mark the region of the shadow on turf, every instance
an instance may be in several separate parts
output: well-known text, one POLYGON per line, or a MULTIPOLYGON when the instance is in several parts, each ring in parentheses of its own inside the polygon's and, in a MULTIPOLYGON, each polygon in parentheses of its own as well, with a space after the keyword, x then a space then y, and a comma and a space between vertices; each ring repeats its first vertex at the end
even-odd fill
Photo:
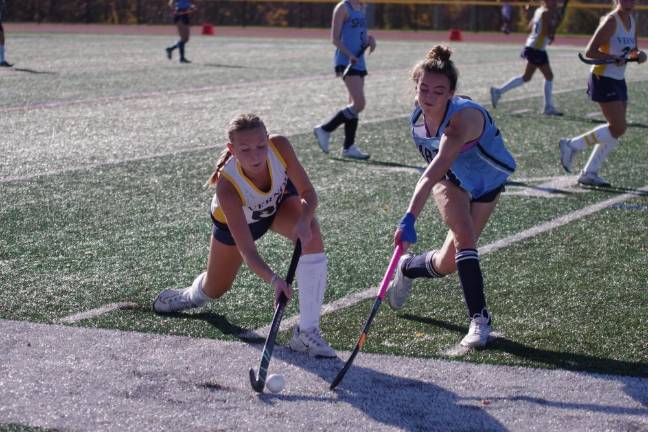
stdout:
POLYGON ((596 186, 578 185, 582 188, 601 192, 606 192, 612 194, 627 194, 625 193, 633 194, 639 196, 648 196, 648 191, 632 188, 628 188, 620 186, 612 186, 606 187, 596 186))
POLYGON ((510 181, 510 180, 506 182, 506 186, 513 186, 524 187, 524 188, 537 190, 548 193, 562 195, 570 195, 574 194, 574 192, 567 190, 560 189, 547 187, 544 187, 537 185, 530 184, 526 182, 516 181, 510 181))
MULTIPOLYGON (((535 348, 500 336, 495 336, 488 345, 487 351, 500 351, 542 365, 573 371, 594 372, 607 374, 626 375, 637 377, 648 377, 648 362, 630 362, 598 357, 582 354, 547 350, 535 348)), ((408 314, 404 314, 399 316, 407 320, 414 321, 455 332, 461 335, 465 334, 468 330, 467 326, 461 326, 440 320, 408 314)))
MULTIPOLYGON (((448 430, 449 425, 461 425, 461 430, 475 430, 504 431, 509 430, 480 406, 463 404, 460 396, 440 386, 425 381, 392 375, 373 369, 361 366, 361 352, 343 380, 335 390, 330 392, 331 398, 314 396, 259 394, 259 400, 270 404, 275 397, 290 401, 319 400, 327 402, 348 404, 374 421, 406 431, 439 430, 448 430)), ((285 347, 276 347, 273 358, 291 364, 319 377, 323 382, 313 381, 313 385, 328 387, 347 359, 314 359, 305 354, 295 353, 285 347)), ((367 423, 367 429, 371 429, 371 425, 367 423)))
MULTIPOLYGON (((294 402, 312 400, 336 403, 347 403, 381 424, 396 426, 406 431, 435 430, 445 430, 448 424, 460 424, 468 430, 506 431, 507 429, 480 407, 462 404, 459 396, 443 388, 424 381, 403 378, 360 366, 355 363, 336 390, 330 393, 330 397, 263 393, 256 395, 262 402, 270 404, 276 399, 294 402), (444 407, 442 416, 437 410, 431 412, 429 402, 432 397, 439 406, 444 407), (376 398, 386 401, 377 404, 376 398), (384 408, 388 401, 389 411, 384 408)), ((325 382, 317 384, 328 387, 338 372, 343 366, 346 359, 314 359, 305 354, 295 353, 285 346, 276 345, 273 354, 273 361, 282 361, 300 368, 320 377, 325 382)), ((201 320, 210 324, 225 334, 235 336, 259 351, 263 349, 264 338, 241 338, 248 330, 229 322, 223 315, 206 312, 191 314, 165 314, 165 316, 201 320)), ((204 383, 200 386, 220 392, 219 386, 212 383, 204 383)))
POLYGON ((57 75, 59 74, 57 72, 43 71, 39 71, 28 68, 21 68, 16 67, 12 68, 13 71, 22 72, 33 74, 57 75))
POLYGON ((426 167, 398 163, 386 161, 382 161, 370 159, 364 160, 353 159, 340 157, 331 157, 331 159, 336 161, 350 163, 355 163, 385 167, 400 168, 405 168, 415 170, 420 173, 424 172, 426 167))

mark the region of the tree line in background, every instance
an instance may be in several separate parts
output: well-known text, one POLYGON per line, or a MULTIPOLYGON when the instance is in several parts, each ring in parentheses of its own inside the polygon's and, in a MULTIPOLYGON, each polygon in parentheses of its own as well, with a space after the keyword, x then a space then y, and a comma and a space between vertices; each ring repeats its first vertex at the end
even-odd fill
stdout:
MULTIPOLYGON (((163 24, 171 22, 171 11, 166 0, 6 0, 5 21, 56 22, 122 24, 163 24)), ((326 28, 330 26, 331 14, 336 2, 297 2, 234 0, 194 0, 197 9, 192 19, 194 24, 208 23, 218 26, 261 26, 326 28)), ((455 27, 470 31, 498 31, 500 27, 500 15, 501 3, 494 1, 492 6, 466 4, 459 0, 453 5, 428 4, 410 4, 368 3, 368 14, 371 27, 379 29, 422 30, 445 30, 455 27)), ((600 19, 610 8, 570 7, 559 29, 560 33, 592 34, 600 19)), ((534 8, 525 9, 526 2, 512 1, 514 8, 513 31, 526 32, 528 21, 534 8)), ((648 36, 648 13, 641 11, 637 14, 639 36, 648 36)), ((611 5, 610 0, 592 0, 592 3, 611 5)))

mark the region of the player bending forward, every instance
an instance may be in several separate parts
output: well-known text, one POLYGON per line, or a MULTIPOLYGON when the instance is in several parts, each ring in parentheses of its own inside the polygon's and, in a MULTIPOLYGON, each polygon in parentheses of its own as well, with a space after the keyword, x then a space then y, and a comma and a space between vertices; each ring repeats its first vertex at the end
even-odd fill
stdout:
POLYGON ((399 261, 394 279, 387 291, 388 304, 396 310, 402 307, 410 293, 413 278, 440 278, 457 270, 470 321, 468 334, 460 342, 464 347, 481 347, 486 345, 491 329, 491 316, 486 307, 483 280, 477 248, 477 241, 495 207, 507 179, 515 170, 515 161, 506 148, 500 132, 487 111, 480 105, 466 98, 455 96, 458 72, 450 58, 452 52, 445 46, 436 46, 413 68, 412 77, 416 91, 416 108, 411 116, 412 136, 415 144, 428 165, 416 186, 407 211, 394 235, 395 244, 402 243, 404 249, 416 241, 415 221, 432 193, 438 209, 449 230, 443 246, 438 250, 432 250, 420 255, 404 254, 399 261))
POLYGON ((274 272, 258 253, 255 242, 270 229, 295 242, 299 238, 302 244, 302 254, 295 274, 299 291, 299 324, 295 328, 289 345, 293 350, 323 357, 336 357, 336 353, 321 336, 319 327, 320 313, 327 281, 327 259, 325 255, 319 225, 315 217, 318 196, 287 138, 279 135, 269 136, 261 119, 253 114, 241 114, 230 122, 227 129, 229 142, 217 162, 217 166, 208 183, 217 187, 211 206, 213 228, 206 272, 197 276, 190 287, 183 289, 168 289, 161 292, 154 302, 153 309, 159 313, 170 313, 201 306, 224 295, 231 287, 241 265, 244 261, 252 271, 274 288, 275 303, 282 291, 289 300, 293 292, 285 280, 274 272))

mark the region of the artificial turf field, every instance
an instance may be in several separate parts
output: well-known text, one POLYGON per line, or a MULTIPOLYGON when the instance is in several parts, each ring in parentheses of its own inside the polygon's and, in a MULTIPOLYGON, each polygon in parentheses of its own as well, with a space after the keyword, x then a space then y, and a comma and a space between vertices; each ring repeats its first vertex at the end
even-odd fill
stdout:
MULTIPOLYGON (((346 101, 343 86, 329 74, 331 50, 328 41, 288 39, 194 38, 187 47, 191 66, 165 60, 163 48, 172 38, 150 36, 13 34, 12 53, 17 69, 0 71, 0 197, 0 319, 6 320, 184 336, 250 344, 240 335, 268 325, 273 315, 271 289, 243 267, 231 292, 202 310, 162 317, 151 312, 150 304, 161 289, 187 286, 205 266, 210 232, 209 203, 213 192, 202 187, 224 142, 224 124, 238 111, 257 111, 271 131, 289 136, 321 199, 318 211, 330 267, 325 303, 339 302, 379 284, 391 252, 391 236, 424 165, 409 137, 407 115, 412 105, 412 90, 406 76, 411 65, 425 54, 431 43, 379 40, 378 50, 368 59, 370 74, 366 81, 367 109, 361 116, 358 144, 373 155, 368 162, 347 161, 335 156, 342 137, 336 134, 329 157, 320 153, 310 129, 330 116, 346 101), (77 314, 124 302, 128 306, 79 318, 77 314)), ((490 110, 519 166, 479 242, 482 247, 611 199, 618 199, 588 215, 482 254, 487 299, 498 335, 487 349, 471 352, 458 358, 447 352, 466 333, 468 324, 457 277, 418 282, 406 307, 395 313, 383 304, 363 353, 589 372, 648 378, 648 352, 644 334, 648 324, 648 151, 644 143, 648 124, 648 87, 643 66, 628 65, 629 95, 628 130, 600 173, 614 185, 607 189, 583 189, 559 167, 557 139, 584 132, 602 121, 596 106, 587 101, 584 90, 588 68, 576 61, 577 46, 550 47, 555 76, 555 103, 566 115, 558 119, 539 115, 542 81, 539 75, 528 85, 505 95, 496 110, 490 110)), ((461 73, 458 91, 488 105, 488 86, 497 85, 523 71, 516 44, 454 44, 456 63, 461 73)), ((335 350, 351 350, 373 300, 367 299, 330 312, 322 317, 322 331, 335 350)), ((417 223, 419 239, 414 252, 439 246, 447 233, 431 201, 417 223)), ((280 274, 286 270, 291 247, 287 241, 271 233, 257 243, 261 253, 280 274)), ((648 428, 648 394, 640 392, 635 398, 643 408, 640 428, 648 428)), ((23 430, 0 411, 0 430, 23 430)), ((288 306, 286 318, 296 315, 296 301, 288 306)), ((285 345, 291 333, 282 331, 278 342, 285 345)), ((581 152, 575 165, 581 167, 588 155, 581 152)), ((252 363, 240 366, 243 376, 252 363)))

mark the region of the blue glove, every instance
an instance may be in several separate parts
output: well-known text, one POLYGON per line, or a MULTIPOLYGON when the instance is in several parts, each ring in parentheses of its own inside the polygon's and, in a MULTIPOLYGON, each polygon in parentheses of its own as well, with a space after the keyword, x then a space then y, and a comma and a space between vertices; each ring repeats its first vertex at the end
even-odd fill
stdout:
POLYGON ((416 219, 413 214, 408 212, 400 221, 398 227, 402 232, 401 237, 401 241, 405 241, 411 243, 416 243, 417 239, 416 231, 414 226, 416 219))

